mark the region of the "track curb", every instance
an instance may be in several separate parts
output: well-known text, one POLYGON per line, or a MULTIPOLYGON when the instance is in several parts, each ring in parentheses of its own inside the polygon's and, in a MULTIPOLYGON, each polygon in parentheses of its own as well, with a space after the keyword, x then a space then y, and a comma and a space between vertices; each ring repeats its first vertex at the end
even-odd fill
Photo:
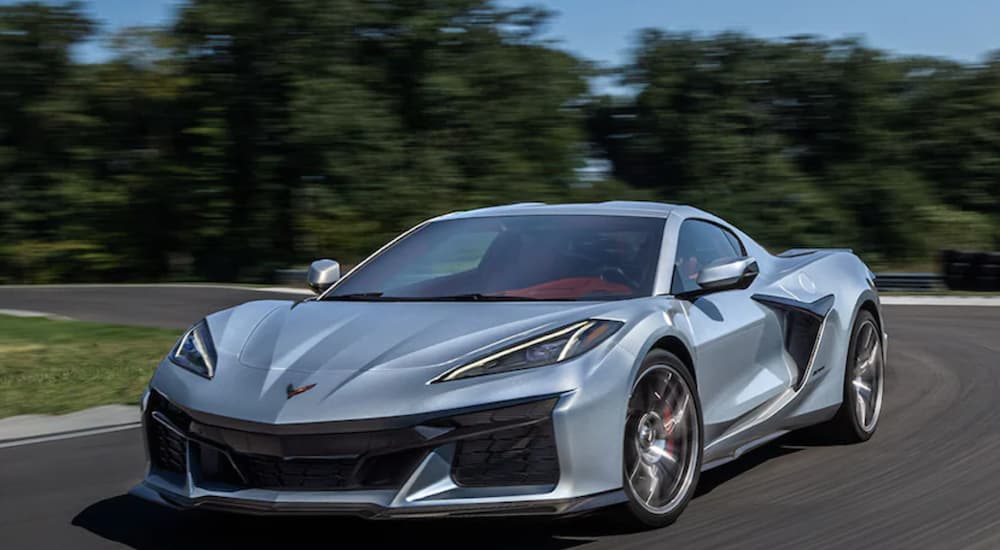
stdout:
POLYGON ((59 439, 65 439, 130 428, 138 426, 140 422, 140 412, 138 406, 118 405, 104 405, 62 415, 20 415, 0 419, 0 448, 5 448, 59 439))
POLYGON ((954 307, 1000 307, 1000 296, 930 296, 907 295, 903 296, 882 296, 880 299, 882 305, 897 306, 931 306, 954 307))

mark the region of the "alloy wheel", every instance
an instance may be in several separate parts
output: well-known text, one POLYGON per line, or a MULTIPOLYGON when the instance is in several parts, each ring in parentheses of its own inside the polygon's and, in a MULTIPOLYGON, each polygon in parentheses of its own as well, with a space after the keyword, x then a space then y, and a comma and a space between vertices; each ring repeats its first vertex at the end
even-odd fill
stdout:
POLYGON ((683 501, 695 477, 700 426, 695 411, 694 396, 691 387, 675 367, 668 365, 654 365, 643 373, 634 386, 629 403, 629 420, 626 427, 625 442, 625 477, 639 504, 648 511, 657 514, 669 513, 683 501))

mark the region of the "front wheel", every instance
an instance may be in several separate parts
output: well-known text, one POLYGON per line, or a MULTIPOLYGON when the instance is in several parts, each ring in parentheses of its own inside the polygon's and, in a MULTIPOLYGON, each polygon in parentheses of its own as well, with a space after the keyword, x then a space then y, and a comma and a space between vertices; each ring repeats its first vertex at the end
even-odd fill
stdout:
POLYGON ((647 356, 638 374, 629 397, 627 418, 624 437, 623 484, 626 495, 628 516, 637 526, 660 527, 673 523, 681 513, 694 493, 701 469, 703 436, 701 410, 693 379, 687 367, 673 354, 660 350, 655 350, 647 356))

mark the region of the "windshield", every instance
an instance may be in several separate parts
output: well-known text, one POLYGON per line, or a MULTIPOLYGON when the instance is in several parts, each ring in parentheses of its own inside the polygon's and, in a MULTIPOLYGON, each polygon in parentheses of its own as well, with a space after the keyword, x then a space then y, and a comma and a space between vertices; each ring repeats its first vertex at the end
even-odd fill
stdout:
POLYGON ((413 232, 359 268, 333 290, 325 299, 389 300, 394 299, 435 300, 596 300, 621 299, 651 295, 665 221, 659 218, 577 215, 526 215, 445 220, 430 223, 413 232))

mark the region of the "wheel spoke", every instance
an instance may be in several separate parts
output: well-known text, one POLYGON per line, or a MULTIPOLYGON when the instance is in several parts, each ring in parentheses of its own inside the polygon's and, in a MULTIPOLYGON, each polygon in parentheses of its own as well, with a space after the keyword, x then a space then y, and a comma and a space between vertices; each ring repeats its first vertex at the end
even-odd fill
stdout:
POLYGON ((656 489, 658 498, 662 503, 662 497, 665 493, 668 498, 672 492, 673 493, 675 485, 677 485, 677 481, 679 470, 676 463, 672 463, 662 460, 653 465, 652 469, 657 472, 657 485, 656 489))
POLYGON ((654 446, 649 448, 650 453, 655 455, 659 458, 664 459, 671 463, 676 463, 678 458, 665 449, 660 448, 654 446))
POLYGON ((634 481, 637 474, 639 473, 643 463, 642 459, 637 454, 635 466, 632 469, 631 473, 629 475, 629 480, 634 481))
POLYGON ((690 403, 690 395, 685 394, 683 400, 680 405, 676 409, 673 414, 674 426, 675 426, 684 422, 690 403))
POLYGON ((877 340, 869 351, 867 356, 864 360, 859 362, 856 373, 859 375, 867 375, 868 373, 878 360, 880 355, 880 345, 877 340))
POLYGON ((674 390, 671 383, 673 377, 673 373, 668 371, 664 378, 662 386, 655 391, 654 392, 656 399, 653 405, 655 410, 662 413, 668 403, 670 397, 674 390))
POLYGON ((645 499, 648 504, 657 493, 659 488, 661 479, 653 474, 654 469, 650 468, 649 473, 650 485, 648 495, 645 499))
POLYGON ((678 442, 685 441, 686 438, 689 431, 687 422, 679 422, 674 424, 671 430, 668 434, 670 441, 678 442))
POLYGON ((871 357, 868 358, 861 361, 860 357, 856 367, 855 374, 858 376, 864 375, 871 367, 871 357))
POLYGON ((642 495, 648 503, 656 491, 659 481, 650 465, 640 459, 637 463, 636 468, 633 474, 630 478, 630 482, 637 493, 642 495))
POLYGON ((880 341, 872 324, 865 324, 861 334, 858 339, 857 354, 857 366, 858 370, 870 367, 878 355, 880 341))
POLYGON ((639 472, 642 471, 642 467, 643 463, 642 458, 636 457, 635 463, 635 467, 632 469, 632 473, 628 475, 629 481, 635 481, 635 476, 639 475, 639 472))
POLYGON ((870 414, 870 404, 872 397, 872 387, 866 384, 857 378, 852 383, 856 391, 856 395, 858 415, 858 420, 862 427, 866 427, 870 414))
POLYGON ((856 407, 859 421, 862 426, 866 425, 868 416, 867 415, 868 408, 866 399, 859 393, 857 396, 857 403, 856 407))
POLYGON ((861 349, 870 350, 876 340, 874 326, 870 324, 865 324, 865 332, 864 345, 861 349))

